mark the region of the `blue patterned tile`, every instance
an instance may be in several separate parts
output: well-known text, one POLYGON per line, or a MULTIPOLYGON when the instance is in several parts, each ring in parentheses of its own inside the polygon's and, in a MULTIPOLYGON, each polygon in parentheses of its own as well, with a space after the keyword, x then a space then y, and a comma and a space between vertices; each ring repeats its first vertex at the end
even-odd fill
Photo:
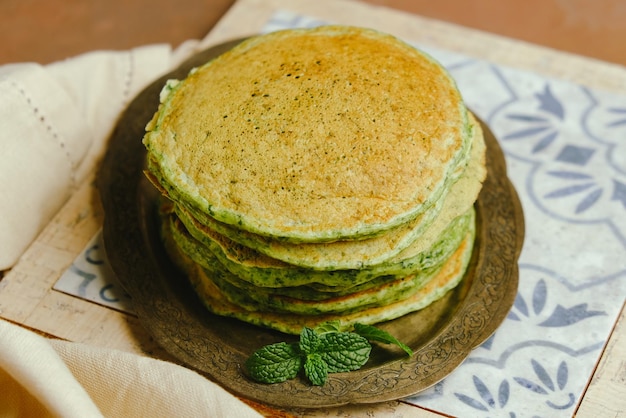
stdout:
POLYGON ((556 158, 559 161, 582 166, 586 165, 596 150, 592 148, 574 145, 565 145, 558 154, 556 158))
POLYGON ((130 297, 122 288, 107 261, 101 234, 99 231, 87 245, 83 251, 74 261, 54 285, 53 289, 105 306, 134 315, 130 297))

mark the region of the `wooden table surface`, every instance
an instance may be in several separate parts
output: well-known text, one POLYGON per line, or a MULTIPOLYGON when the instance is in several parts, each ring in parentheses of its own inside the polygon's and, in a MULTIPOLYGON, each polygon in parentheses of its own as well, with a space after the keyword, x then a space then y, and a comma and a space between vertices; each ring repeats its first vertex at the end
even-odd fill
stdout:
MULTIPOLYGON (((27 61, 46 63, 94 49, 124 49, 147 43, 166 42, 176 46, 186 39, 203 37, 232 5, 235 0, 92 0, 2 0, 0 4, 0 63, 27 61)), ((470 0, 463 2, 456 0, 362 0, 362 2, 396 9, 554 48, 626 66, 626 2, 618 0, 470 0)))
MULTIPOLYGON (((472 0, 464 2, 452 0, 363 0, 362 2, 408 12, 428 18, 423 22, 432 33, 416 28, 414 34, 442 46, 535 70, 539 69, 552 75, 626 94, 626 2, 622 0, 472 0), (438 19, 487 32, 469 31, 439 24, 438 19), (490 48, 477 49, 475 39, 490 41, 490 48), (511 44, 500 36, 525 41, 511 44), (526 42, 551 48, 538 49, 526 42), (465 39, 468 32, 474 41, 465 39)), ((149 43, 164 42, 176 46, 185 40, 203 38, 230 9, 233 0, 92 0, 2 0, 0 4, 0 64, 28 61, 47 63, 95 49, 125 49, 149 43)), ((17 266, 2 278, 0 301, 11 301, 0 314, 6 319, 57 337, 168 358, 143 331, 135 318, 50 290, 53 284, 100 227, 103 213, 89 178, 28 250, 17 266)), ((577 412, 578 416, 624 416, 626 412, 626 358, 624 316, 623 311, 577 412)), ((397 402, 383 405, 323 412, 327 417, 385 413, 389 416, 441 416, 413 406, 397 402)), ((255 405, 268 416, 290 416, 287 411, 278 411, 255 405)), ((213 39, 217 42, 231 35, 217 25, 213 39)), ((262 0, 254 1, 262 12, 262 0)), ((303 9, 306 1, 297 1, 303 9)))

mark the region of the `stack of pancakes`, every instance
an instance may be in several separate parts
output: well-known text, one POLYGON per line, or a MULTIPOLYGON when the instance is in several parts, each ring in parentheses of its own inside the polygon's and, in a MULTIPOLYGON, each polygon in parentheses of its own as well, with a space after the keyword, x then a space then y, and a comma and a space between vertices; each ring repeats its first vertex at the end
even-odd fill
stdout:
POLYGON ((161 208, 163 240, 172 259, 184 271, 209 311, 289 333, 299 334, 303 326, 313 327, 328 320, 338 320, 346 330, 356 322, 373 325, 426 307, 460 282, 470 260, 475 234, 474 204, 485 176, 485 146, 480 126, 467 110, 452 78, 436 61, 402 41, 380 32, 356 27, 326 26, 314 29, 287 30, 251 38, 192 72, 182 81, 170 80, 161 92, 161 104, 146 129, 144 143, 148 151, 146 174, 166 198, 161 208))

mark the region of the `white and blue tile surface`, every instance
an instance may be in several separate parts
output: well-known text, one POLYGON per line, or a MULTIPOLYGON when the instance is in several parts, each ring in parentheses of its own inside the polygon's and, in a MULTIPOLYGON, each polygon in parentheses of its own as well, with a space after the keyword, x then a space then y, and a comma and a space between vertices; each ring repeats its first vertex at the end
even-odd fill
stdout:
MULTIPOLYGON (((525 242, 520 259, 520 282, 517 298, 506 320, 491 338, 472 352, 465 362, 447 378, 424 392, 405 401, 453 416, 516 417, 571 417, 592 374, 626 297, 626 97, 523 71, 462 55, 415 44, 442 63, 456 80, 469 107, 491 127, 505 154, 509 175, 520 197, 524 211, 526 226, 525 242)), ((115 293, 113 278, 95 254, 102 248, 97 236, 56 286, 64 291, 105 304, 115 302, 117 309, 126 310, 123 292, 115 293)), ((292 27, 316 26, 326 22, 287 12, 278 12, 265 25, 265 32, 292 27)))
POLYGON ((107 261, 101 232, 98 232, 90 241, 85 248, 54 285, 53 289, 105 306, 130 314, 134 314, 130 297, 124 290, 107 261))

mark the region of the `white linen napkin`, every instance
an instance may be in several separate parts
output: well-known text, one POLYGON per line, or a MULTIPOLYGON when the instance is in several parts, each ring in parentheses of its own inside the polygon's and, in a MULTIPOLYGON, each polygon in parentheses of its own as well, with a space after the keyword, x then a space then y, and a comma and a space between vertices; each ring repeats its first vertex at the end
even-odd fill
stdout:
POLYGON ((96 51, 47 65, 32 63, 17 63, 0 66, 0 271, 12 267, 30 243, 91 171, 103 153, 105 145, 119 115, 136 94, 154 79, 172 69, 191 54, 201 42, 191 39, 174 50, 166 44, 150 45, 126 51, 96 51))
POLYGON ((87 346, 82 344, 48 339, 4 320, 0 320, 0 417, 6 418, 21 417, 61 417, 66 418, 117 417, 239 417, 244 418, 261 416, 249 406, 225 390, 191 370, 166 362, 120 351, 87 346))

